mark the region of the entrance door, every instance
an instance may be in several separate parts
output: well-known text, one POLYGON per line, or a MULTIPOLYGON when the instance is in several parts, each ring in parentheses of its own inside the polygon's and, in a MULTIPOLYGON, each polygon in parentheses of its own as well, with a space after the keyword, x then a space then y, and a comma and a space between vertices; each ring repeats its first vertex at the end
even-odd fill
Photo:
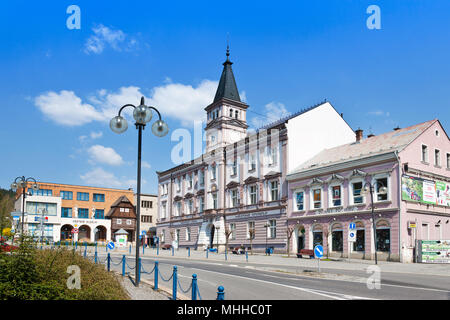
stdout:
POLYGON ((304 249, 304 236, 299 236, 298 239, 298 253, 300 253, 300 250, 304 249))

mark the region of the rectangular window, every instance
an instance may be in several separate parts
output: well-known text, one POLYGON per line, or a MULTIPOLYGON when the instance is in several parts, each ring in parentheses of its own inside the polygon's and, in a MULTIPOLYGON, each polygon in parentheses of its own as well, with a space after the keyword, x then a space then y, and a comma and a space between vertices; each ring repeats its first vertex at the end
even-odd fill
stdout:
POLYGON ((98 194, 94 193, 93 196, 93 201, 96 202, 105 202, 105 195, 103 194, 98 194))
POLYGON ((253 221, 249 221, 247 224, 247 239, 254 239, 255 237, 255 222, 253 221))
POLYGON ((82 201, 89 201, 89 193, 77 192, 77 200, 82 201))
POLYGON ((341 186, 334 186, 331 188, 332 196, 332 206, 340 206, 342 205, 341 196, 341 186))
POLYGON ((269 220, 269 232, 268 237, 271 238, 276 238, 276 220, 269 220))
POLYGON ((56 203, 52 203, 32 202, 28 202, 27 200, 26 205, 26 213, 34 215, 41 215, 43 214, 47 216, 56 216, 57 214, 57 205, 56 203))
POLYGON ((233 176, 237 175, 237 159, 234 159, 232 165, 232 170, 231 175, 233 176))
POLYGON ((357 183, 352 183, 353 198, 353 202, 354 204, 358 204, 363 203, 363 197, 361 193, 362 189, 362 182, 355 182, 357 183))
POLYGON ((450 169, 450 153, 447 153, 446 156, 447 169, 450 169))
POLYGON ((191 199, 189 199, 186 204, 186 214, 189 215, 193 213, 193 200, 191 199))
POLYGON ((428 149, 426 145, 422 145, 422 161, 424 162, 428 162, 428 149))
POLYGON ((176 182, 177 187, 177 191, 178 193, 181 189, 181 180, 179 177, 176 182))
POLYGON ((129 219, 127 219, 126 222, 127 225, 131 225, 132 223, 133 222, 129 219))
POLYGON ((104 214, 104 210, 102 209, 96 209, 95 212, 95 219, 105 219, 104 214))
POLYGON ((435 166, 439 166, 441 165, 440 156, 440 150, 435 149, 435 166))
POLYGON ((141 200, 141 207, 144 208, 152 208, 152 201, 147 201, 143 200, 142 202, 141 200))
POLYGON ((89 209, 85 208, 79 208, 78 211, 78 218, 83 218, 88 219, 89 217, 89 209))
POLYGON ((121 219, 117 219, 116 222, 118 224, 122 224, 122 220, 121 219))
POLYGON ((296 192, 296 206, 298 211, 304 210, 304 192, 302 191, 300 192, 296 192))
POLYGON ((72 218, 72 208, 70 208, 62 207, 61 210, 61 217, 66 218, 72 218))
POLYGON ((314 209, 321 208, 321 190, 320 188, 318 189, 313 189, 313 203, 314 209))
POLYGON ((250 185, 250 204, 254 205, 255 204, 257 203, 257 187, 256 185, 252 185, 251 187, 250 185))
POLYGON ((71 191, 60 191, 60 197, 64 200, 73 200, 73 192, 71 191))
POLYGON ((199 173, 199 184, 202 188, 204 185, 204 170, 200 170, 199 173))
POLYGON ((236 238, 236 224, 232 223, 230 223, 230 238, 231 240, 235 240, 236 238))
POLYGON ((31 195, 42 196, 52 196, 52 190, 50 189, 40 189, 36 191, 30 188, 29 187, 28 191, 31 195))
POLYGON ((161 214, 161 218, 165 218, 166 216, 167 206, 167 202, 165 201, 163 202, 162 203, 161 214))
POLYGON ((377 201, 389 200, 388 199, 388 189, 387 192, 384 194, 380 194, 380 189, 383 187, 388 188, 388 182, 387 178, 382 178, 380 179, 376 179, 376 190, 377 198, 376 196, 377 201))
POLYGON ((203 197, 199 197, 199 211, 200 213, 204 211, 204 197, 202 196, 203 197))
POLYGON ((212 180, 215 180, 216 178, 216 166, 212 166, 211 170, 212 172, 212 180))
POLYGON ((231 203, 232 207, 237 207, 238 205, 238 191, 239 190, 235 189, 231 191, 231 203))
POLYGON ((278 181, 271 181, 270 184, 271 197, 271 201, 277 201, 278 199, 278 181))
POLYGON ((189 227, 186 227, 186 241, 190 241, 191 239, 191 231, 189 227))
POLYGON ((175 209, 176 216, 180 216, 181 214, 181 202, 179 201, 177 201, 175 205, 176 211, 175 209))
POLYGON ((213 207, 213 209, 217 209, 217 204, 218 206, 217 201, 217 193, 212 193, 213 207))

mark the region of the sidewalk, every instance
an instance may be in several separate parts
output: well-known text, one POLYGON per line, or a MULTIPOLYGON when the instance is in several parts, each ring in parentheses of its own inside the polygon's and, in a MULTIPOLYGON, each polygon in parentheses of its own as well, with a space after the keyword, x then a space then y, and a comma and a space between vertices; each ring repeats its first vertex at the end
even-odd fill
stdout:
MULTIPOLYGON (((230 264, 241 263, 250 265, 255 264, 262 265, 283 270, 283 267, 298 268, 317 270, 317 259, 298 258, 294 255, 288 258, 287 255, 273 254, 269 256, 262 254, 248 254, 248 263, 246 260, 246 254, 239 255, 228 253, 226 259, 224 253, 216 254, 218 253, 209 252, 207 257, 206 251, 200 251, 190 250, 190 256, 188 256, 188 250, 184 249, 174 250, 172 257, 172 250, 160 250, 158 255, 157 250, 152 248, 146 248, 143 255, 141 248, 140 253, 140 257, 151 257, 172 258, 203 261, 211 261, 230 264)), ((450 276, 450 264, 403 263, 383 261, 378 261, 378 266, 383 272, 406 273, 429 275, 450 276)), ((352 270, 366 272, 368 267, 375 264, 373 260, 350 259, 335 259, 331 261, 320 260, 320 269, 331 269, 352 270)), ((129 255, 129 249, 122 251, 114 251, 113 254, 124 254, 129 255)), ((135 255, 135 248, 132 248, 131 255, 135 255)))

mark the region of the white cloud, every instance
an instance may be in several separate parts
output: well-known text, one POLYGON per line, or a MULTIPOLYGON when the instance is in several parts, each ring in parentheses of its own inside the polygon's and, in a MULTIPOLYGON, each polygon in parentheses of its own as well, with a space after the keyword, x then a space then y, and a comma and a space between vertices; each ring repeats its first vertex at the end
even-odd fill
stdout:
POLYGON ((275 102, 271 102, 266 104, 264 108, 264 112, 265 116, 261 115, 256 116, 251 119, 250 124, 256 129, 261 127, 267 124, 269 124, 289 115, 289 113, 283 103, 275 102))
POLYGON ((141 164, 142 168, 150 169, 151 167, 151 165, 146 161, 142 161, 141 164))
POLYGON ((204 80, 196 87, 177 83, 166 83, 166 84, 153 89, 150 100, 150 104, 155 106, 164 116, 168 116, 181 121, 183 125, 192 125, 194 120, 205 120, 206 116, 205 107, 213 102, 214 96, 218 85, 218 81, 204 80))
POLYGON ((69 126, 76 126, 85 124, 95 120, 105 120, 105 116, 90 104, 82 103, 81 99, 75 95, 73 91, 62 90, 60 93, 52 92, 48 92, 40 95, 34 99, 35 105, 50 119, 59 124, 69 126))
POLYGON ((90 185, 94 186, 109 187, 122 187, 123 184, 113 173, 107 172, 101 168, 96 168, 83 175, 80 175, 80 177, 84 183, 90 185))
MULTIPOLYGON (((170 118, 178 120, 184 125, 192 125, 194 120, 206 120, 206 115, 204 108, 213 101, 218 82, 209 80, 203 80, 198 86, 194 86, 167 82, 163 85, 154 88, 148 96, 143 93, 140 88, 135 86, 121 87, 115 92, 111 92, 105 89, 100 89, 88 97, 88 103, 83 102, 73 91, 48 92, 40 95, 34 99, 35 105, 48 117, 59 124, 70 126, 82 125, 94 121, 102 121, 106 122, 118 114, 120 107, 130 103, 135 105, 139 104, 141 96, 144 96, 147 105, 151 105, 156 107, 160 111, 163 118, 170 118)), ((132 108, 125 108, 122 114, 126 116, 131 121, 132 108)))
POLYGON ((367 113, 368 115, 379 116, 384 116, 389 117, 391 113, 380 110, 377 110, 375 111, 371 111, 367 113))
POLYGON ((89 154, 92 162, 100 163, 104 163, 106 164, 115 166, 123 164, 124 162, 122 158, 113 148, 105 147, 101 145, 94 145, 89 148, 88 151, 89 154))
POLYGON ((103 136, 103 132, 99 131, 100 132, 91 132, 90 135, 91 139, 97 139, 102 137, 103 136))
POLYGON ((111 47, 114 51, 130 51, 136 49, 138 46, 138 41, 133 38, 129 39, 129 36, 121 30, 113 30, 101 24, 97 26, 92 28, 93 34, 86 40, 84 50, 86 54, 94 53, 95 54, 101 54, 107 46, 111 47))

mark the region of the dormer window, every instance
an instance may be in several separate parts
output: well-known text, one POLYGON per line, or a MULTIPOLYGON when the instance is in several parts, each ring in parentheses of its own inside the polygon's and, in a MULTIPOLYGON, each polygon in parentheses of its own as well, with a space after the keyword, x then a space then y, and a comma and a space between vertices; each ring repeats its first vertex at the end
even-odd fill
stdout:
POLYGON ((233 109, 230 109, 230 118, 234 117, 233 116, 233 109))
POLYGON ((238 119, 239 115, 239 113, 237 109, 235 112, 235 118, 238 119))

